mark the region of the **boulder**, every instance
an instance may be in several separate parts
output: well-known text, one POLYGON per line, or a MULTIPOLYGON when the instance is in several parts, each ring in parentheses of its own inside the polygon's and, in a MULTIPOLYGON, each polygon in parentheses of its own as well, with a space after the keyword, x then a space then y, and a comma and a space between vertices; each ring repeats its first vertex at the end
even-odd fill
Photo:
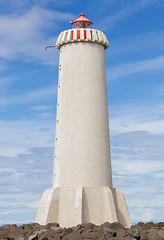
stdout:
POLYGON ((25 224, 18 226, 15 224, 10 224, 0 227, 0 240, 82 240, 80 239, 90 240, 94 239, 101 240, 164 240, 164 223, 155 224, 151 222, 145 224, 141 222, 133 226, 129 229, 125 229, 122 224, 116 223, 112 223, 106 222, 101 225, 96 225, 92 223, 82 224, 68 228, 60 227, 58 223, 54 222, 55 223, 50 223, 46 225, 40 225, 36 223, 25 224))

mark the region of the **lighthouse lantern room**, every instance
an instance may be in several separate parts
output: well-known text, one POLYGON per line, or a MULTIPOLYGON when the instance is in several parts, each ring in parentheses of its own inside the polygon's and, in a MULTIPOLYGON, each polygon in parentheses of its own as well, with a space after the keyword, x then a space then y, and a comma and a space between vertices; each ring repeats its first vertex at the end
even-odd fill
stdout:
POLYGON ((92 22, 86 18, 85 19, 85 15, 83 13, 79 15, 81 16, 80 17, 72 22, 71 25, 72 23, 72 28, 92 28, 93 22, 92 22))

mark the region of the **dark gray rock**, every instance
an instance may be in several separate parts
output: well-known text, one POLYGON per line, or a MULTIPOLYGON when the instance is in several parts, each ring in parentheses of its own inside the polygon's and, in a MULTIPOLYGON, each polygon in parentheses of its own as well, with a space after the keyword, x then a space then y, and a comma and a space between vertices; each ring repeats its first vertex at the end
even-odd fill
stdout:
POLYGON ((140 239, 141 231, 141 227, 137 226, 132 226, 131 228, 127 230, 128 235, 130 235, 137 239, 140 239))
POLYGON ((10 225, 5 225, 0 228, 0 240, 79 240, 83 239, 87 240, 91 239, 104 240, 164 240, 164 223, 155 224, 151 222, 145 224, 141 223, 131 227, 130 229, 125 229, 121 224, 117 223, 112 223, 106 222, 101 225, 96 225, 92 223, 82 224, 75 226, 67 228, 60 227, 58 223, 50 223, 46 225, 40 225, 36 223, 25 224, 18 226, 16 224, 10 225))
POLYGON ((148 234, 147 235, 147 239, 150 240, 163 240, 164 238, 158 234, 158 230, 154 229, 150 229, 148 234))

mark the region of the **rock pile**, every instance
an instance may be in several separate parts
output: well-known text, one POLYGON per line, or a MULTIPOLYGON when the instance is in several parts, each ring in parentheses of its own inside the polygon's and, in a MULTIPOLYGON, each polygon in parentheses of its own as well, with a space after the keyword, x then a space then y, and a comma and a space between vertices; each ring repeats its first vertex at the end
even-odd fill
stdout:
POLYGON ((106 222, 99 226, 95 225, 91 223, 85 224, 80 224, 74 227, 64 228, 60 227, 58 223, 50 223, 46 225, 40 225, 36 223, 24 224, 19 226, 15 225, 5 225, 0 228, 0 240, 79 240, 83 239, 90 240, 94 239, 101 240, 160 240, 164 240, 164 223, 155 224, 149 223, 146 224, 142 223, 138 223, 137 225, 133 226, 129 229, 125 229, 121 224, 117 223, 110 223, 106 222))

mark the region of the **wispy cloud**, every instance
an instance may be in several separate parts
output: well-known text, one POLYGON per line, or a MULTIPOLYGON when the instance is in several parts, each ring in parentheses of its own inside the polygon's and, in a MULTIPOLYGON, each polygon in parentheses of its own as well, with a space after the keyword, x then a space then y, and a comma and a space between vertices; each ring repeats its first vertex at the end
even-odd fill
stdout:
MULTIPOLYGON (((67 11, 78 12, 78 3, 74 0, 67 1, 47 0, 10 0, 6 1, 0 0, 1 9, 0 22, 0 37, 1 41, 0 50, 0 70, 2 74, 0 80, 0 106, 7 111, 2 117, 7 121, 0 121, 0 181, 1 185, 0 192, 0 200, 1 224, 33 222, 35 217, 41 194, 52 185, 55 132, 55 126, 53 110, 52 106, 57 94, 57 87, 48 81, 46 84, 43 78, 48 79, 47 68, 38 74, 29 77, 27 72, 36 69, 34 62, 51 65, 58 65, 58 50, 54 48, 48 51, 43 51, 47 45, 54 45, 58 34, 67 26, 63 24, 76 17, 67 11), (22 70, 23 74, 10 74, 7 68, 17 69, 17 59, 22 67, 25 62, 24 69, 28 69, 26 73, 22 70), (23 84, 23 77, 30 80, 27 90, 23 84), (77 7, 72 10, 69 5, 74 2, 77 7), (45 73, 40 81, 39 75, 45 73), (31 77, 39 79, 33 82, 31 77), (7 72, 2 72, 6 68, 7 72), (38 84, 42 84, 37 88, 38 84)), ((163 208, 163 189, 164 129, 164 105, 145 102, 139 103, 130 103, 109 108, 112 164, 114 186, 123 191, 125 195, 133 222, 154 220, 163 221, 161 212, 163 208)), ((111 39, 111 54, 112 64, 106 69, 110 80, 138 73, 163 71, 164 63, 163 45, 164 37, 163 30, 156 32, 142 33, 128 36, 133 32, 127 29, 123 38, 119 38, 118 29, 116 34, 119 39, 111 39), (125 59, 125 54, 131 57, 125 59), (124 58, 122 62, 120 54, 124 58)), ((151 11, 162 1, 158 0, 124 0, 101 0, 95 5, 100 7, 103 14, 98 15, 97 20, 103 28, 111 28, 125 19, 152 6, 151 11), (102 9, 102 5, 107 7, 102 9)), ((162 96, 164 90, 162 86, 159 91, 162 96)), ((57 75, 57 68, 51 73, 57 75)), ((92 3, 88 8, 93 9, 92 3)), ((86 6, 87 2, 83 1, 86 6)))
POLYGON ((33 90, 33 91, 18 95, 8 96, 3 97, 3 95, 0 99, 1 99, 0 104, 2 106, 12 104, 23 104, 27 103, 27 104, 31 103, 38 102, 41 100, 49 99, 51 97, 56 95, 57 91, 57 87, 54 85, 46 88, 35 90, 33 90))
POLYGON ((1 218, 3 219, 2 224, 11 223, 16 223, 17 221, 21 223, 34 222, 35 217, 41 194, 44 190, 50 187, 52 182, 53 156, 53 146, 47 147, 34 148, 28 149, 28 153, 18 155, 14 157, 10 157, 0 156, 1 173, 0 176, 1 187, 0 190, 0 206, 1 218), (15 221, 15 213, 19 217, 15 221), (10 165, 10 168, 7 166, 10 165))
POLYGON ((52 106, 44 105, 36 105, 38 106, 34 106, 29 109, 38 111, 47 110, 52 108, 52 106))
POLYGON ((103 28, 103 29, 107 29, 113 26, 117 23, 127 18, 132 15, 149 7, 155 5, 161 1, 159 0, 143 0, 139 1, 135 1, 135 3, 130 1, 130 3, 128 0, 127 6, 123 8, 114 15, 109 16, 104 19, 103 22, 105 22, 105 25, 100 22, 99 25, 104 27, 103 28))
POLYGON ((48 119, 43 119, 32 121, 27 121, 29 120, 23 121, 0 121, 0 130, 1 134, 0 143, 0 152, 2 156, 11 157, 15 157, 20 154, 25 154, 29 153, 29 149, 35 146, 36 147, 48 147, 53 146, 54 142, 54 135, 55 129, 54 131, 55 126, 53 117, 52 117, 48 119))
MULTIPOLYGON (((143 131, 135 130, 138 122, 145 127, 150 118, 152 123, 151 129, 155 128, 154 116, 154 112, 148 108, 146 109, 131 105, 125 105, 127 106, 112 107, 110 117, 110 122, 111 138, 117 140, 118 144, 111 144, 112 160, 114 186, 121 190, 123 189, 127 200, 133 222, 138 221, 148 221, 152 219, 156 219, 156 213, 158 213, 163 205, 160 197, 162 184, 160 175, 163 171, 163 157, 164 153, 161 149, 164 142, 164 136, 158 136, 157 131, 143 131), (156 205, 149 199, 153 194, 156 205), (125 129, 120 128, 121 123, 126 125, 125 129), (131 121, 135 121, 134 126, 129 125, 131 121), (152 207, 145 209, 148 203, 152 207), (131 110, 135 107, 135 111, 131 110), (116 121, 115 125, 112 124, 116 121)), ((16 212, 20 218, 27 222, 29 212, 32 218, 31 221, 34 221, 40 196, 45 189, 51 186, 52 178, 54 142, 54 124, 53 120, 47 119, 43 119, 38 121, 11 121, 7 122, 1 121, 0 124, 3 143, 1 142, 2 149, 0 150, 1 154, 0 158, 1 172, 0 182, 7 187, 0 191, 4 191, 0 202, 3 207, 1 210, 4 221, 9 219, 12 223, 12 217, 16 212), (28 199, 28 204, 24 203, 24 199, 28 199), (27 214, 21 215, 21 211, 27 214), (8 198, 8 202, 3 202, 8 198), (12 202, 10 199, 12 196, 12 202)), ((162 107, 155 109, 158 113, 162 114, 162 107)), ((38 106, 38 108, 43 109, 38 106)))
POLYGON ((37 117, 42 118, 54 118, 54 114, 47 112, 43 112, 37 115, 39 116, 37 117))
MULTIPOLYGON (((12 73, 8 74, 6 70, 6 72, 4 70, 3 74, 6 76, 1 76, 0 79, 0 92, 1 94, 6 93, 9 88, 10 88, 11 84, 14 80, 16 80, 20 73, 21 73, 22 69, 15 71, 12 73)), ((6 68, 8 67, 4 67, 6 68)), ((9 69, 5 69, 7 70, 9 69)))
POLYGON ((1 8, 4 12, 4 10, 9 13, 10 12, 15 12, 20 13, 24 12, 28 9, 29 9, 34 6, 45 7, 52 6, 56 6, 61 7, 69 5, 74 2, 74 0, 70 0, 69 2, 66 0, 56 1, 58 0, 44 0, 40 1, 36 0, 10 0, 6 1, 0 0, 1 8))
POLYGON ((122 60, 130 56, 130 57, 134 58, 134 53, 138 58, 138 53, 140 58, 146 57, 156 56, 160 55, 163 51, 164 33, 164 31, 158 31, 154 32, 151 32, 139 34, 125 36, 120 38, 112 39, 111 39, 110 43, 110 47, 109 51, 112 59, 116 57, 117 57, 117 61, 122 60))
POLYGON ((135 105, 127 105, 125 106, 113 107, 110 113, 111 150, 112 162, 113 178, 114 186, 124 192, 133 223, 140 221, 149 221, 153 219, 155 221, 162 221, 162 216, 160 216, 160 212, 163 206, 163 197, 161 189, 164 189, 163 180, 164 164, 163 166, 164 152, 163 148, 164 140, 164 133, 163 129, 164 123, 162 121, 158 129, 158 123, 156 118, 163 118, 163 111, 162 113, 163 106, 159 107, 154 106, 150 108, 147 104, 145 107, 138 107, 135 105), (150 197, 154 195, 154 198, 150 197))
POLYGON ((64 13, 57 11, 50 10, 39 7, 33 7, 24 13, 20 15, 15 14, 1 15, 0 18, 0 30, 1 28, 0 36, 1 40, 0 53, 0 58, 3 59, 10 60, 20 58, 24 61, 28 61, 29 59, 34 60, 38 60, 47 64, 57 64, 58 54, 55 55, 54 51, 49 51, 45 52, 44 50, 47 45, 55 44, 56 39, 58 34, 57 29, 58 27, 57 22, 63 21, 71 19, 73 15, 69 13, 64 13), (53 27, 54 29, 54 36, 50 36, 48 33, 48 30, 53 27))
POLYGON ((9 77, 4 77, 0 78, 0 93, 7 92, 5 91, 9 88, 8 87, 13 80, 15 78, 11 76, 7 76, 9 77))
POLYGON ((152 71, 162 69, 163 71, 164 67, 164 56, 162 56, 155 58, 146 60, 129 63, 123 64, 116 66, 110 68, 112 69, 107 69, 107 75, 108 75, 110 80, 111 80, 122 77, 136 73, 139 73, 145 71, 152 71))
POLYGON ((164 127, 163 129, 164 123, 164 105, 160 103, 157 107, 156 105, 151 103, 143 102, 142 104, 138 105, 134 103, 132 104, 123 105, 117 106, 113 106, 109 108, 109 113, 111 132, 114 135, 126 132, 137 131, 145 131, 149 132, 153 134, 164 134, 164 127))

